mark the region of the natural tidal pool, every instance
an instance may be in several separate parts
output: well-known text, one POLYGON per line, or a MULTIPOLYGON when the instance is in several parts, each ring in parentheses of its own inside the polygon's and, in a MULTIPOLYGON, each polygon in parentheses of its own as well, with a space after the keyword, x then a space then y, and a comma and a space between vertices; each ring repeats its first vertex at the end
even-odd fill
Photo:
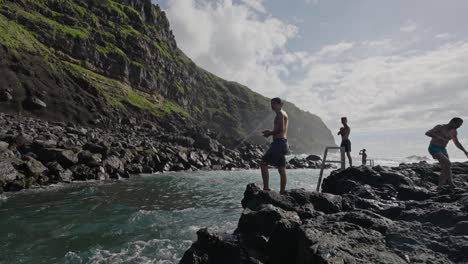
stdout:
MULTIPOLYGON (((225 171, 171 173, 140 176, 127 180, 108 182, 93 182, 51 186, 46 188, 28 190, 17 193, 0 194, 0 263, 165 263, 177 263, 196 238, 196 231, 203 227, 212 227, 220 231, 231 232, 236 228, 242 209, 240 204, 246 185, 253 182, 262 183, 259 169, 249 171, 225 171)), ((314 189, 318 178, 319 170, 289 170, 288 175, 288 188, 304 188, 308 190, 314 189)), ((270 170, 270 185, 274 190, 279 190, 279 176, 276 171, 270 170)))

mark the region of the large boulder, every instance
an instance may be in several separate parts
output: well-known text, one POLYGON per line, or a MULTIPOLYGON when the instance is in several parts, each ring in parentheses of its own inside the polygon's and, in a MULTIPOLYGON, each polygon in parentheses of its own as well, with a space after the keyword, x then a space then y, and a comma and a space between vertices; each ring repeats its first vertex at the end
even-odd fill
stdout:
POLYGON ((50 162, 45 165, 47 166, 49 173, 49 177, 51 177, 53 181, 60 182, 64 182, 68 183, 72 181, 73 179, 73 173, 70 169, 65 170, 59 163, 54 161, 55 162, 50 162))
POLYGON ((13 97, 11 93, 13 91, 5 89, 0 89, 0 102, 8 102, 13 100, 13 97))
POLYGON ((109 156, 104 160, 102 164, 106 171, 111 177, 112 178, 118 178, 124 175, 124 169, 125 171, 124 165, 120 159, 116 156, 109 156))
POLYGON ((257 234, 262 236, 269 237, 274 230, 277 224, 281 221, 285 221, 294 222, 299 225, 300 219, 296 212, 289 212, 282 209, 274 206, 270 204, 264 204, 257 208, 257 210, 252 210, 248 208, 244 209, 239 221, 238 231, 245 233, 253 234, 257 234))
POLYGON ((197 148, 211 152, 218 152, 220 144, 219 142, 213 139, 208 136, 204 135, 199 135, 199 136, 195 138, 194 147, 197 148))
POLYGON ((47 104, 36 96, 28 96, 23 102, 23 106, 28 109, 42 109, 47 107, 47 104))
POLYGON ((0 141, 0 152, 7 150, 8 150, 9 144, 9 143, 2 141, 0 141))
POLYGON ((38 160, 39 160, 44 163, 47 163, 52 161, 56 161, 64 168, 69 168, 78 163, 78 157, 73 151, 64 149, 54 148, 44 148, 46 149, 41 149, 36 152, 38 160))
POLYGON ((15 168, 12 164, 12 160, 8 159, 4 159, 0 160, 0 187, 2 187, 11 182, 15 180, 18 174, 17 170, 15 168))
MULTIPOLYGON (((86 165, 82 164, 78 164, 80 165, 75 165, 70 168, 70 170, 72 173, 72 177, 73 181, 81 181, 94 180, 96 179, 98 175, 99 169, 95 168, 91 168, 86 165)), ((60 173, 60 177, 64 177, 68 178, 68 173, 64 172, 63 171, 61 175, 60 173)))
POLYGON ((85 150, 83 151, 81 151, 78 155, 78 160, 80 164, 85 164, 92 167, 99 167, 102 162, 102 158, 101 154, 94 154, 89 151, 85 150))
POLYGON ((35 159, 31 157, 25 156, 23 159, 24 163, 20 164, 19 169, 20 169, 24 172, 26 176, 38 178, 39 177, 44 176, 48 169, 42 163, 35 159))
POLYGON ((184 255, 179 263, 182 264, 205 264, 224 263, 222 264, 256 263, 254 262, 249 262, 243 259, 241 252, 242 250, 239 246, 238 238, 234 235, 218 234, 208 229, 202 229, 197 232, 198 240, 184 255))
POLYGON ((109 150, 108 147, 98 144, 88 142, 83 145, 83 150, 87 150, 91 152, 92 153, 97 153, 102 155, 106 155, 107 154, 109 150))

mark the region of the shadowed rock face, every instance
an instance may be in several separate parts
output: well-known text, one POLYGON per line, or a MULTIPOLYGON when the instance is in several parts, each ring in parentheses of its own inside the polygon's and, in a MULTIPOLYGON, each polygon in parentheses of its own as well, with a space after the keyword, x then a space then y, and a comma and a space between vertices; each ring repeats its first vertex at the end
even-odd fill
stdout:
POLYGON ((252 183, 247 186, 242 203, 244 211, 240 218, 237 230, 232 234, 218 234, 204 228, 197 233, 199 238, 185 254, 180 263, 184 264, 227 263, 287 263, 296 264, 319 263, 468 263, 468 163, 457 163, 453 164, 455 190, 435 191, 439 169, 437 165, 430 165, 423 162, 416 164, 403 164, 396 168, 378 167, 360 167, 335 171, 323 182, 323 193, 309 192, 302 190, 290 190, 285 196, 274 192, 265 192, 252 183))
MULTIPOLYGON (((266 140, 255 132, 271 127, 273 118, 268 99, 237 83, 226 81, 198 67, 178 48, 165 13, 149 0, 9 0, 0 2, 0 112, 29 115, 55 121, 70 121, 81 124, 101 118, 114 122, 125 119, 134 124, 138 121, 149 121, 170 132, 183 130, 188 126, 195 125, 218 134, 220 142, 232 148, 245 138, 256 144, 264 144, 266 140)), ((292 125, 289 130, 291 148, 296 152, 305 153, 321 151, 325 145, 334 145, 334 140, 330 131, 318 116, 301 110, 288 102, 285 107, 289 114, 292 125)))

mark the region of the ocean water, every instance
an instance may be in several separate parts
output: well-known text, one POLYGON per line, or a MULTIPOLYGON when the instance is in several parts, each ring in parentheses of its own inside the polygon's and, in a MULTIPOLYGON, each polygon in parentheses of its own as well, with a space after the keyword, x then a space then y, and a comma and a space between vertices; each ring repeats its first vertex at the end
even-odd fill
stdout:
MULTIPOLYGON (((242 210, 240 203, 247 184, 254 182, 261 184, 260 170, 240 171, 183 172, 140 176, 121 181, 63 184, 11 193, 0 193, 0 263, 66 263, 70 264, 93 263, 151 263, 166 264, 177 263, 196 238, 196 231, 204 227, 210 227, 222 232, 231 232, 235 229, 242 210)), ((288 170, 288 188, 304 188, 308 190, 315 190, 320 170, 303 170, 288 170)), ((377 159, 375 165, 398 166, 400 162, 416 162, 411 160, 377 159)), ((271 189, 279 190, 279 174, 274 170, 270 170, 271 189)), ((328 176, 331 170, 326 170, 324 176, 328 176)), ((355 163, 360 164, 358 159, 355 163)))
MULTIPOLYGON (((0 194, 0 263, 155 263, 162 264, 177 263, 196 238, 196 231, 203 227, 212 227, 222 232, 231 232, 235 229, 242 210, 240 203, 247 183, 262 181, 259 170, 248 171, 172 173, 141 176, 122 181, 77 183, 66 185, 58 185, 14 193, 0 194)), ((315 189, 319 170, 290 170, 288 177, 288 188, 296 188, 315 189)), ((271 170, 271 188, 279 190, 279 177, 277 171, 271 170)))

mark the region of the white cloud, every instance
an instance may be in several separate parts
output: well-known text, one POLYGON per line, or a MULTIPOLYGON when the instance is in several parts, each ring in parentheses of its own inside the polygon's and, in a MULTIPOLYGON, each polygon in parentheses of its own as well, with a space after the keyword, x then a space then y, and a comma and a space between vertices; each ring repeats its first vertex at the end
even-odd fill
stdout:
POLYGON ((308 66, 306 77, 294 87, 290 99, 306 109, 318 114, 331 123, 340 116, 347 114, 356 126, 377 131, 392 127, 400 129, 407 129, 426 126, 428 119, 438 123, 445 120, 452 115, 460 115, 467 112, 468 91, 466 87, 468 80, 465 70, 468 66, 468 42, 457 42, 443 45, 433 50, 400 55, 375 56, 356 58, 350 61, 338 63, 327 63, 319 60, 308 66), (309 98, 314 98, 314 103, 309 103, 309 98))
MULTIPOLYGON (((465 72, 468 67, 468 41, 457 41, 447 33, 436 35, 437 41, 421 48, 418 44, 423 40, 412 38, 402 40, 386 38, 363 41, 344 41, 323 46, 315 51, 289 51, 287 45, 290 40, 299 36, 297 27, 273 16, 264 8, 263 1, 247 0, 236 2, 229 0, 169 0, 167 13, 179 45, 197 64, 224 78, 237 81, 266 96, 282 96, 304 109, 320 115, 333 131, 339 126, 339 117, 347 115, 353 125, 353 134, 369 135, 391 131, 415 131, 418 141, 411 141, 410 145, 405 135, 389 137, 396 146, 395 151, 402 151, 404 146, 418 146, 424 153, 425 138, 419 137, 424 129, 458 115, 462 116, 468 112, 468 77, 465 72)), ((369 136, 357 143, 385 146, 385 139, 369 136)), ((409 21, 401 28, 401 32, 414 32, 419 28, 416 23, 409 21)))
POLYGON ((452 38, 452 35, 449 33, 443 33, 436 35, 435 38, 441 40, 447 40, 452 38))
POLYGON ((355 43, 346 42, 342 42, 337 44, 324 46, 318 53, 317 55, 321 57, 334 57, 338 56, 347 51, 353 48, 354 44, 355 43))
POLYGON ((401 31, 405 33, 409 33, 413 32, 417 30, 418 26, 414 21, 409 20, 400 28, 400 32, 401 31))
POLYGON ((262 13, 266 13, 266 10, 263 4, 263 1, 265 0, 241 0, 241 2, 252 8, 257 11, 262 13))
POLYGON ((297 27, 271 16, 264 17, 258 15, 262 11, 262 1, 245 0, 240 3, 235 3, 230 0, 216 1, 212 2, 203 0, 198 1, 192 0, 170 0, 168 5, 167 12, 178 42, 182 49, 201 66, 218 75, 227 79, 239 81, 258 91, 268 90, 267 95, 274 95, 280 93, 284 88, 280 76, 289 73, 286 66, 277 62, 278 58, 287 56, 286 47, 287 41, 297 35, 297 27))

